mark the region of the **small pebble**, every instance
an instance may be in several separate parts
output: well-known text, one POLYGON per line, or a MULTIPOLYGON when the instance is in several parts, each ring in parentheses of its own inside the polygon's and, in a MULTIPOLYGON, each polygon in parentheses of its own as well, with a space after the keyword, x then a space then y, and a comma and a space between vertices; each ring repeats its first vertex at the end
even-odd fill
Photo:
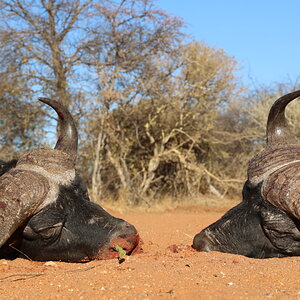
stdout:
POLYGON ((47 266, 57 267, 57 264, 56 263, 52 261, 47 261, 49 262, 45 262, 44 265, 47 266))

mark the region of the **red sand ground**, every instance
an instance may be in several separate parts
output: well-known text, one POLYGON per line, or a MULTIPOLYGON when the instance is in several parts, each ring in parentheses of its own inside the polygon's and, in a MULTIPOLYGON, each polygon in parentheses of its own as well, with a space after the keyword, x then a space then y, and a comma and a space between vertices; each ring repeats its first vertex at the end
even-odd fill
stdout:
POLYGON ((112 213, 117 216, 125 219, 136 226, 144 242, 143 247, 143 253, 129 257, 120 265, 116 259, 104 261, 96 261, 80 264, 57 262, 34 262, 23 259, 17 259, 12 261, 0 260, 0 299, 173 299, 300 299, 300 257, 289 258, 257 260, 235 255, 219 253, 202 253, 196 252, 189 247, 193 237, 201 229, 217 219, 224 213, 226 209, 202 207, 190 207, 162 213, 148 213, 142 212, 112 213))

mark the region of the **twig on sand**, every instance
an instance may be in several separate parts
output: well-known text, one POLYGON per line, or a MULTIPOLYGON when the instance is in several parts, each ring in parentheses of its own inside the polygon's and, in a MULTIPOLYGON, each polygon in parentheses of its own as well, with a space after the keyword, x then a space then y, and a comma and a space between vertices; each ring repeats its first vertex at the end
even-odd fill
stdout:
POLYGON ((67 270, 66 273, 78 272, 87 271, 95 268, 101 265, 94 265, 96 266, 92 266, 84 268, 79 268, 71 270, 67 270))
POLYGON ((193 238, 193 236, 186 233, 183 234, 190 238, 193 238))
POLYGON ((14 279, 11 281, 16 281, 25 280, 36 277, 44 275, 46 273, 16 273, 18 274, 14 274, 4 277, 0 278, 0 282, 14 277, 23 277, 25 278, 20 278, 14 279))

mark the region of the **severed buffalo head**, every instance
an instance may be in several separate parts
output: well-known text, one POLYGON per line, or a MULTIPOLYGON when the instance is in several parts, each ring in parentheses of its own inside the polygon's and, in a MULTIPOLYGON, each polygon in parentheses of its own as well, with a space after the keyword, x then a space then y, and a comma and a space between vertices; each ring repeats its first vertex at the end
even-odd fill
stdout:
POLYGON ((300 91, 296 91, 280 98, 274 103, 270 110, 267 125, 267 144, 264 150, 258 154, 249 162, 248 177, 243 189, 243 201, 238 205, 227 212, 222 218, 206 228, 194 237, 193 248, 199 251, 218 251, 243 255, 256 258, 280 257, 300 255, 300 146, 291 134, 285 118, 285 108, 288 103, 300 96, 300 91))
POLYGON ((129 254, 135 251, 139 242, 139 236, 134 226, 121 219, 113 217, 99 206, 94 203, 90 202, 87 190, 83 182, 75 170, 78 138, 75 124, 71 115, 63 105, 56 101, 45 98, 38 99, 50 106, 58 113, 61 131, 54 149, 40 149, 28 151, 16 161, 9 164, 3 164, 0 173, 4 173, 0 178, 0 258, 22 253, 22 255, 34 260, 60 260, 73 262, 118 257, 116 246, 122 247, 129 254))

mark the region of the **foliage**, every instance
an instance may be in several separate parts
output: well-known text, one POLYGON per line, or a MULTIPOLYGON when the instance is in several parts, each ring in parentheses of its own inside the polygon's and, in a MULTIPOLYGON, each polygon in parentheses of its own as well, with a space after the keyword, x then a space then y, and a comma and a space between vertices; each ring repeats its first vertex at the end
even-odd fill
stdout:
MULTIPOLYGON (((242 85, 237 73, 239 64, 222 49, 215 49, 202 42, 192 41, 182 33, 183 21, 164 12, 155 6, 151 0, 37 0, 0 0, 0 90, 1 110, 0 123, 1 135, 0 159, 8 159, 42 142, 41 135, 50 142, 49 133, 42 130, 46 114, 32 99, 40 95, 56 98, 69 107, 77 122, 81 135, 79 161, 79 170, 91 189, 94 200, 126 196, 131 205, 147 201, 151 206, 151 199, 165 195, 176 197, 212 193, 220 196, 239 192, 245 179, 248 160, 264 146, 265 128, 268 111, 273 101, 282 94, 295 89, 293 84, 279 84, 272 87, 260 87, 249 92, 242 85)), ((300 135, 298 107, 288 110, 292 127, 296 135, 300 135)))
MULTIPOLYGON (((121 93, 115 84, 108 82, 106 88, 100 91, 100 100, 106 109, 100 113, 98 118, 89 123, 89 135, 88 140, 94 140, 94 146, 90 149, 96 149, 94 172, 96 164, 99 170, 97 183, 93 183, 93 192, 100 186, 99 193, 103 193, 108 190, 115 193, 126 191, 129 195, 129 202, 134 203, 140 202, 147 196, 155 197, 164 194, 170 194, 177 197, 181 195, 192 195, 202 192, 206 192, 210 189, 217 191, 216 185, 222 185, 224 178, 219 178, 210 172, 214 161, 219 154, 216 150, 215 143, 223 144, 227 143, 215 130, 216 117, 224 108, 230 96, 241 91, 234 75, 237 64, 233 59, 225 55, 223 51, 214 49, 204 44, 193 42, 187 45, 178 47, 168 54, 161 53, 152 59, 150 63, 144 63, 143 77, 135 77, 134 86, 127 83, 126 88, 129 94, 139 95, 132 102, 126 99, 109 96, 121 93), (118 99, 112 105, 111 99, 118 99), (195 79, 201 77, 200 83, 195 79), (212 183, 211 178, 218 183, 212 183), (104 98, 108 95, 109 99, 104 98)), ((115 69, 115 78, 122 78, 123 74, 115 69)), ((104 82, 102 73, 100 73, 101 83, 104 82)))
POLYGON ((41 129, 43 124, 37 103, 34 103, 28 106, 28 100, 31 96, 31 92, 25 79, 20 75, 17 63, 12 60, 7 65, 4 60, 12 57, 6 57, 3 50, 0 63, 0 109, 0 139, 1 143, 0 150, 0 159, 5 160, 13 159, 29 148, 37 146, 41 143, 40 136, 43 133, 41 129))

